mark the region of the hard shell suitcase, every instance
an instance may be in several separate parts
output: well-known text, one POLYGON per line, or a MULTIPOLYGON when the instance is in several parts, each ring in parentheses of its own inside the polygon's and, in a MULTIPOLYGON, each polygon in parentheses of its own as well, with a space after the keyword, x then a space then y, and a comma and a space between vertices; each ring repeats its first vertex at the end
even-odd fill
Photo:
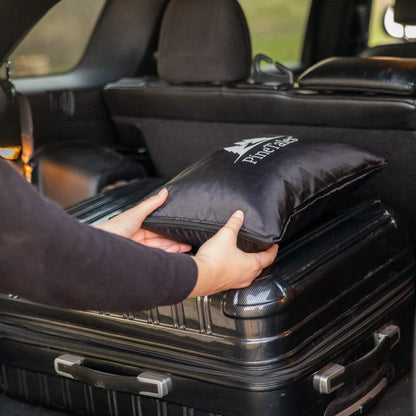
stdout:
MULTIPOLYGON (((338 416, 364 412, 395 376, 409 367, 412 341, 414 263, 405 231, 380 201, 364 202, 331 214, 280 249, 277 261, 248 288, 187 300, 177 305, 162 307, 147 311, 116 314, 103 311, 77 311, 52 308, 7 296, 0 297, 0 355, 2 387, 10 395, 79 414, 96 415, 272 416, 315 415, 338 416)), ((95 199, 94 219, 109 215, 106 204, 99 205, 95 199)))
POLYGON ((162 178, 154 177, 147 177, 134 180, 124 186, 116 187, 96 196, 87 199, 67 209, 67 213, 79 219, 79 221, 94 224, 101 223, 118 214, 134 206, 144 198, 149 193, 165 182, 162 178))

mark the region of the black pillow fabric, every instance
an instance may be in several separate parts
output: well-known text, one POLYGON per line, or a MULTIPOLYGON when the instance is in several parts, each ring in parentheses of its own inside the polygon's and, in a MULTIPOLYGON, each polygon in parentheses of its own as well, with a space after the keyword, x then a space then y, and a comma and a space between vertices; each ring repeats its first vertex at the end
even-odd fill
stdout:
POLYGON ((282 242, 322 215, 327 209, 342 198, 371 175, 385 166, 386 160, 352 146, 340 143, 307 140, 284 135, 245 139, 202 159, 178 175, 166 184, 169 194, 167 202, 146 219, 144 227, 175 240, 198 247, 219 230, 236 209, 241 209, 245 214, 244 224, 239 234, 238 244, 244 251, 261 251, 275 243, 282 242))

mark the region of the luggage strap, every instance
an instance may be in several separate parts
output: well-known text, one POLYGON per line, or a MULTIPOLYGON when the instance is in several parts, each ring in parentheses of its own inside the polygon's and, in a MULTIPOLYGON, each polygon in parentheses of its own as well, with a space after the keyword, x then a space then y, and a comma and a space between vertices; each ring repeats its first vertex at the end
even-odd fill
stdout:
POLYGON ((10 68, 11 62, 8 60, 6 67, 6 80, 3 84, 7 91, 11 103, 17 102, 19 117, 20 130, 21 148, 22 146, 21 160, 24 166, 24 175, 27 181, 31 183, 32 171, 32 158, 34 149, 33 128, 33 121, 30 103, 25 95, 17 91, 11 79, 11 73, 10 68))
POLYGON ((29 102, 26 96, 20 93, 17 93, 17 101, 19 110, 19 114, 21 135, 21 140, 22 150, 21 159, 24 165, 24 175, 27 181, 31 182, 33 168, 31 163, 34 149, 33 130, 33 122, 31 110, 29 102))

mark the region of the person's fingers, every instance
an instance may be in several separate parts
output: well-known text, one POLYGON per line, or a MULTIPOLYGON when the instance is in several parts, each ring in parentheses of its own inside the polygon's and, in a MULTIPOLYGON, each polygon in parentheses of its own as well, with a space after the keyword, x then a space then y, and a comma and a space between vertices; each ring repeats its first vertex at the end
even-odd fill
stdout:
POLYGON ((158 240, 154 239, 155 240, 150 240, 144 241, 141 243, 149 247, 162 249, 163 250, 167 252, 174 253, 185 253, 190 251, 192 247, 186 244, 179 243, 168 240, 164 240, 162 239, 158 240))
POLYGON ((187 244, 180 243, 176 243, 177 250, 175 251, 178 253, 186 253, 192 250, 192 246, 187 244))
POLYGON ((244 221, 244 215, 243 211, 239 210, 235 211, 237 212, 234 212, 225 225, 220 229, 218 233, 220 234, 224 234, 224 232, 229 232, 233 240, 236 244, 238 233, 242 226, 244 221))
POLYGON ((184 253, 188 252, 192 249, 191 245, 183 243, 178 242, 174 240, 164 237, 154 232, 149 230, 145 230, 141 229, 133 238, 132 240, 147 246, 155 248, 159 248, 165 251, 176 253, 184 253))
POLYGON ((245 287, 249 286, 256 277, 259 276, 263 269, 270 265, 276 257, 278 249, 278 245, 273 245, 268 249, 262 252, 254 253, 245 253, 246 257, 246 266, 244 269, 251 272, 245 275, 245 279, 240 280, 240 285, 237 287, 245 287))
POLYGON ((169 253, 186 253, 190 251, 191 249, 191 247, 187 245, 179 243, 175 243, 177 244, 169 244, 163 247, 164 248, 160 247, 161 248, 165 251, 169 253))
POLYGON ((259 262, 259 266, 263 269, 271 264, 275 259, 277 255, 278 249, 278 245, 276 244, 269 248, 265 251, 257 253, 256 252, 257 259, 259 262))
POLYGON ((163 188, 159 193, 149 198, 142 202, 133 209, 135 214, 142 223, 146 217, 151 213, 161 206, 166 200, 168 196, 168 192, 166 188, 163 188))

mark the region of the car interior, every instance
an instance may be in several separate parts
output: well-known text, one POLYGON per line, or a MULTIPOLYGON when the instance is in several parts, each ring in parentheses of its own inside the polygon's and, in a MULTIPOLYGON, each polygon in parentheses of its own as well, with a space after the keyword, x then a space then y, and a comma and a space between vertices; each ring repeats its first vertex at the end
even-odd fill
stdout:
MULTIPOLYGON (((0 23, 8 25, 7 35, 0 36, 2 62, 11 61, 11 65, 4 64, 0 94, 0 151, 43 195, 69 211, 83 201, 128 186, 134 189, 140 199, 203 157, 240 139, 278 134, 350 144, 388 159, 390 165, 353 194, 359 199, 378 198, 394 210, 407 227, 412 247, 416 250, 416 163, 416 101, 416 41, 403 30, 416 25, 416 6, 411 0, 380 1, 383 14, 389 6, 393 11, 394 24, 402 28, 402 36, 378 45, 369 45, 370 18, 374 13, 376 0, 312 0, 307 2, 306 21, 302 36, 301 56, 297 63, 282 62, 279 56, 270 57, 253 48, 250 22, 245 15, 245 11, 236 0, 102 0, 97 8, 94 24, 81 57, 72 69, 57 73, 21 75, 10 54, 48 10, 61 5, 55 0, 35 2, 20 0, 13 7, 1 6, 0 23), (17 149, 13 156, 5 153, 11 149, 17 149)), ((368 414, 376 416, 413 414, 411 370, 400 377, 368 414)), ((15 414, 56 414, 18 403, 0 393, 0 413, 4 416, 15 414)))

